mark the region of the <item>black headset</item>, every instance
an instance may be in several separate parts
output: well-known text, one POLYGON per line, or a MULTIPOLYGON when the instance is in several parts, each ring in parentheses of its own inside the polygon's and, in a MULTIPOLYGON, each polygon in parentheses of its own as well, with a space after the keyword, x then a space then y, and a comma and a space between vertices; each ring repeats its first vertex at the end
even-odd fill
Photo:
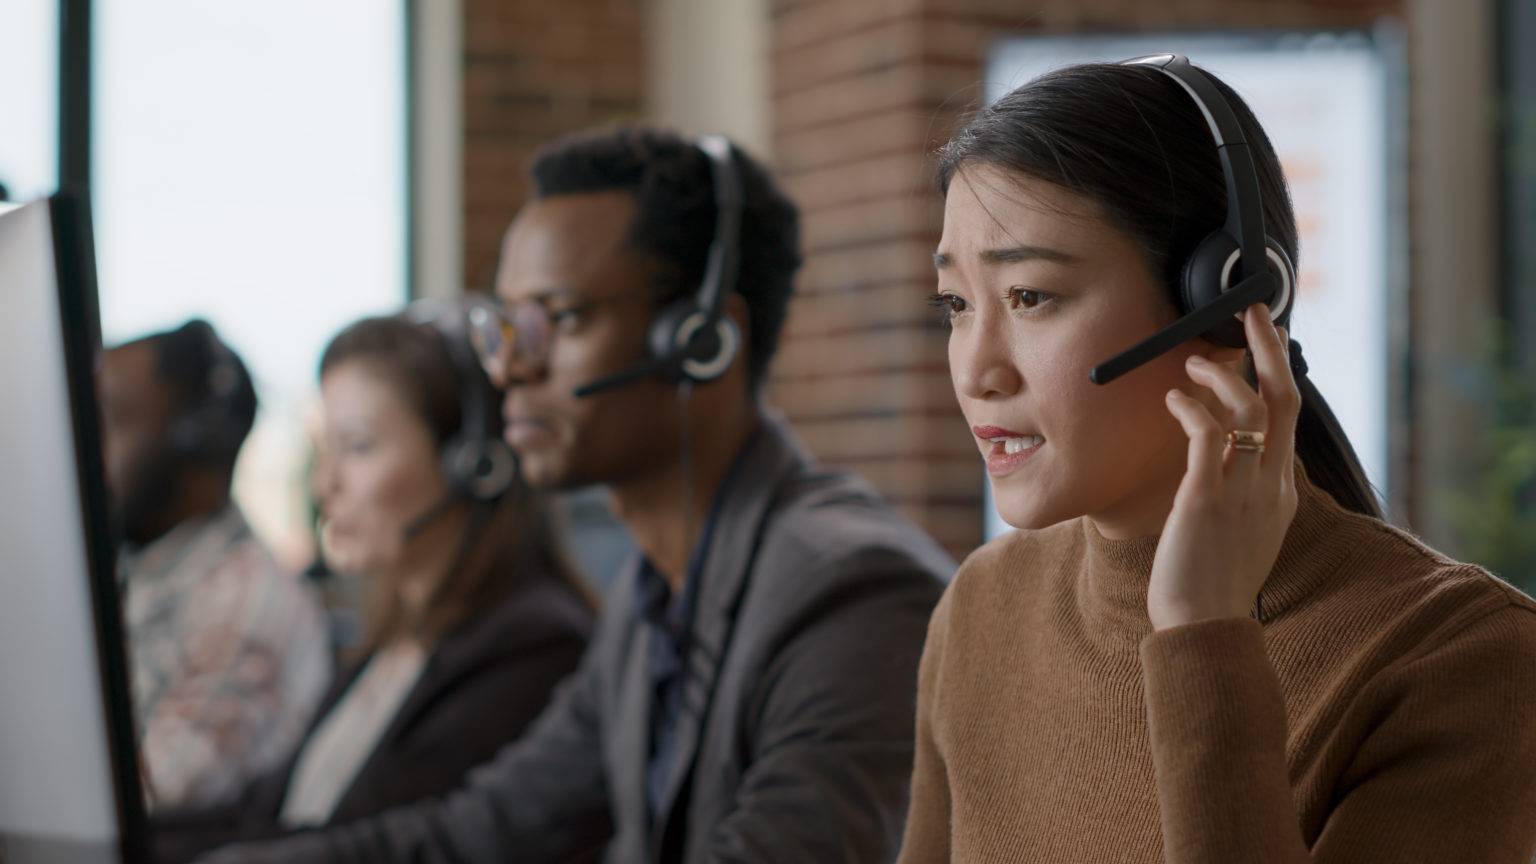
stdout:
POLYGON ((721 135, 704 135, 694 143, 707 158, 711 169, 716 207, 716 220, 703 278, 695 294, 673 301, 654 317, 648 335, 649 360, 582 386, 573 391, 580 399, 660 372, 679 382, 703 383, 719 378, 728 370, 740 348, 740 337, 734 322, 724 314, 725 300, 737 285, 743 200, 742 185, 729 141, 721 135))
POLYGON ((1209 76, 1178 54, 1157 54, 1125 60, 1121 65, 1148 66, 1161 72, 1180 85, 1199 108, 1213 136, 1225 179, 1228 211, 1222 227, 1201 240, 1184 264, 1178 290, 1181 317, 1162 331, 1094 368, 1089 375, 1094 383, 1105 384, 1198 335, 1227 348, 1247 345, 1243 327, 1237 315, 1254 303, 1267 303, 1277 325, 1287 325, 1294 303, 1296 279, 1294 267, 1282 246, 1265 232, 1262 197, 1252 153, 1234 111, 1209 76))
MULTIPOLYGON (((493 427, 494 392, 468 342, 467 309, 463 304, 437 300, 417 300, 402 313, 407 320, 434 328, 443 340, 460 382, 461 419, 458 428, 441 449, 441 467, 454 496, 477 501, 494 501, 507 492, 517 478, 517 462, 514 453, 493 427)), ((417 521, 424 522, 452 503, 451 498, 417 521)))
MULTIPOLYGON (((197 392, 189 395, 187 403, 170 425, 169 438, 172 451, 180 457, 191 459, 223 460, 238 452, 245 433, 236 422, 237 408, 235 404, 247 375, 240 361, 220 339, 211 324, 202 319, 193 319, 165 337, 181 344, 185 350, 176 353, 196 358, 207 370, 197 383, 197 392)), ((163 358, 165 348, 158 351, 163 358)))

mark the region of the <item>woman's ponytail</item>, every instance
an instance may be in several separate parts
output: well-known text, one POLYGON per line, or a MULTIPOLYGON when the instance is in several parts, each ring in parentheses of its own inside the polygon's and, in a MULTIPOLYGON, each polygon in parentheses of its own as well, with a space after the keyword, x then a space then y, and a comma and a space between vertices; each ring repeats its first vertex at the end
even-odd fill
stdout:
POLYGON ((1296 431, 1296 453, 1311 481, 1332 496, 1339 505, 1350 511, 1380 519, 1384 516, 1376 492, 1370 485, 1357 455, 1323 396, 1306 376, 1299 376, 1297 382, 1301 395, 1302 405, 1296 431))

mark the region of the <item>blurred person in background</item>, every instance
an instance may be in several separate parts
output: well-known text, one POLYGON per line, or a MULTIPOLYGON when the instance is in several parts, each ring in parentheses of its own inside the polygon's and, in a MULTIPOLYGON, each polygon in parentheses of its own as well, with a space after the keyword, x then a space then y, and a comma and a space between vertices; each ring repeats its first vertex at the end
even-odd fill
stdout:
POLYGON ((903 863, 996 861, 1156 862, 1170 864, 1410 862, 1530 864, 1536 844, 1536 602, 1477 567, 1450 560, 1386 523, 1359 463, 1284 327, 1294 296, 1298 233, 1281 164, 1254 114, 1229 87, 1173 54, 1124 63, 1071 66, 1037 78, 983 109, 939 154, 945 205, 935 300, 950 320, 949 363, 956 396, 987 466, 999 512, 1015 529, 969 556, 933 617, 921 673, 917 755, 903 863), (1191 329, 1171 336, 1107 381, 1126 350, 1181 319, 1191 329))
POLYGON ((476 310, 477 346, 491 376, 505 386, 506 435, 531 486, 562 490, 600 483, 640 550, 619 576, 581 668, 522 739, 507 747, 452 795, 330 830, 224 851, 209 858, 219 862, 560 862, 599 852, 610 862, 862 862, 888 860, 896 853, 910 772, 916 672, 926 620, 954 563, 925 535, 897 515, 865 482, 817 467, 760 399, 800 261, 798 212, 761 165, 714 135, 698 142, 656 130, 618 128, 560 139, 543 149, 531 166, 534 194, 505 234, 495 300, 476 310))
POLYGON ((246 787, 235 803, 219 808, 163 814, 155 820, 157 860, 177 863, 218 845, 355 820, 394 806, 444 794, 460 783, 465 772, 517 737, 546 704, 555 685, 574 670, 587 642, 594 607, 584 584, 564 561, 543 503, 519 482, 512 453, 500 439, 499 403, 456 320, 462 312, 450 306, 428 311, 431 323, 404 317, 364 319, 343 330, 328 346, 320 363, 324 437, 312 478, 323 520, 323 548, 332 569, 363 576, 367 594, 365 637, 356 662, 337 678, 306 735, 280 766, 246 787))
POLYGON ((273 766, 297 741, 331 675, 330 652, 318 599, 298 577, 283 571, 251 529, 229 493, 236 460, 256 416, 257 394, 244 364, 206 321, 193 320, 174 330, 154 334, 105 351, 100 372, 105 461, 113 520, 120 535, 119 575, 123 582, 136 717, 151 808, 208 805, 231 799, 250 779, 273 766))

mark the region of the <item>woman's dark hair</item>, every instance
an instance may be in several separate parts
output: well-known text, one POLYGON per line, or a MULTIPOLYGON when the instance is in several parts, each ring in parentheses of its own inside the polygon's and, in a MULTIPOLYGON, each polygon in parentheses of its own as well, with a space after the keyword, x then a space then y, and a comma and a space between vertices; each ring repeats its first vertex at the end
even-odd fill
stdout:
MULTIPOLYGON (((560 549, 546 504, 537 495, 518 481, 497 501, 466 503, 471 509, 456 558, 419 609, 407 608, 396 585, 369 586, 362 653, 367 653, 404 634, 430 643, 458 629, 534 579, 558 580, 592 607, 594 596, 560 549)), ((342 330, 326 347, 320 363, 320 377, 343 364, 360 363, 395 390, 432 433, 438 450, 458 433, 462 422, 463 374, 474 374, 494 406, 494 391, 479 370, 459 370, 442 335, 435 327, 396 316, 363 319, 342 330)), ((499 411, 489 411, 483 435, 500 435, 499 411)))
MULTIPOLYGON (((938 182, 943 193, 964 164, 986 164, 1059 185, 1096 202, 1108 220, 1137 240, 1177 308, 1177 287, 1184 261, 1204 237, 1221 227, 1226 215, 1226 189, 1213 138, 1198 106, 1176 83, 1154 68, 1113 64, 1084 64, 1049 72, 1018 88, 982 110, 941 149, 938 156, 938 182)), ((1297 454, 1311 479, 1348 510, 1380 518, 1383 513, 1357 457, 1328 405, 1305 375, 1297 380, 1303 399, 1296 439, 1297 454)), ((1229 86, 1210 75, 1236 115, 1250 145, 1263 198, 1265 229, 1299 267, 1298 234, 1290 196, 1275 150, 1249 107, 1229 86)))

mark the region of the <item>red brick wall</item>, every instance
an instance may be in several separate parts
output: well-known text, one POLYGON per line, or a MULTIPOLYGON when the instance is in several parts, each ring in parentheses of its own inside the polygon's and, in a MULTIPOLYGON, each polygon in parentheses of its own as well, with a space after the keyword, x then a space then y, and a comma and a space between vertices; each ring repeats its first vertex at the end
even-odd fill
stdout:
POLYGON ((803 207, 807 261, 772 382, 772 395, 822 460, 861 472, 958 557, 981 540, 983 471, 948 385, 944 331, 923 301, 933 285, 931 255, 940 231, 941 204, 932 190, 930 153, 977 104, 986 50, 999 37, 1043 32, 1284 28, 1364 28, 1383 15, 1402 15, 1407 0, 1186 0, 1179 2, 1124 0, 777 0, 772 5, 773 157, 791 194, 803 207))
POLYGON ((607 122, 639 119, 644 108, 643 0, 463 0, 464 75, 464 135, 465 281, 471 287, 489 286, 503 231, 526 196, 523 168, 535 147, 557 135, 607 122))

